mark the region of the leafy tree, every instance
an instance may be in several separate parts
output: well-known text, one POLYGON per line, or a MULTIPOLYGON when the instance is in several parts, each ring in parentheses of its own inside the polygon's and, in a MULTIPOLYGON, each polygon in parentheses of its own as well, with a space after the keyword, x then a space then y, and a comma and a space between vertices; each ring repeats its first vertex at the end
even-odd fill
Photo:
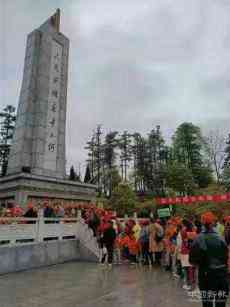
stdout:
POLYGON ((175 157, 177 161, 184 164, 184 165, 190 169, 192 169, 198 165, 201 165, 202 161, 202 157, 201 153, 202 147, 202 142, 203 142, 200 129, 199 127, 195 126, 191 123, 182 123, 177 129, 173 137, 173 145, 175 157))
POLYGON ((173 137, 173 143, 174 159, 181 164, 184 164, 185 167, 191 170, 194 182, 200 187, 206 185, 210 183, 212 179, 210 175, 211 171, 210 167, 205 160, 204 153, 206 144, 204 139, 202 136, 200 128, 196 126, 191 123, 182 123, 177 129, 173 137), (210 170, 208 173, 208 167, 210 170), (204 177, 203 179, 202 174, 204 177))
POLYGON ((156 216, 157 212, 157 207, 156 202, 155 204, 152 198, 150 199, 144 199, 143 201, 139 201, 135 209, 138 215, 138 217, 143 218, 149 218, 152 212, 153 217, 154 216, 156 216))
POLYGON ((133 185, 137 194, 144 196, 151 195, 152 197, 169 195, 169 192, 183 194, 192 193, 196 187, 204 188, 213 182, 212 173, 212 169, 207 158, 207 144, 201 134, 200 128, 190 123, 184 123, 177 128, 173 138, 172 146, 167 146, 161 131, 160 126, 156 126, 145 138, 138 132, 131 134, 126 130, 119 136, 117 131, 111 131, 103 139, 100 125, 99 125, 87 145, 88 155, 87 177, 91 177, 91 182, 97 184, 100 197, 110 198, 114 189, 114 178, 120 182, 120 179, 133 185), (119 175, 119 166, 120 167, 121 179, 119 175))
POLYGON ((1 176, 7 175, 6 174, 7 170, 8 158, 10 150, 10 145, 13 137, 13 133, 15 125, 16 120, 15 109, 13 106, 9 105, 2 110, 4 111, 0 113, 0 120, 1 118, 0 127, 0 162, 1 176))
POLYGON ((193 178, 196 183, 198 183, 199 187, 202 188, 206 188, 207 186, 213 182, 213 176, 211 168, 208 166, 203 165, 199 167, 193 169, 193 178))
POLYGON ((110 176, 111 180, 111 185, 112 191, 110 196, 111 196, 113 192, 119 185, 122 181, 121 177, 117 168, 116 167, 112 169, 111 172, 110 176))
POLYGON ((182 195, 188 195, 193 194, 194 190, 196 186, 194 181, 193 178, 191 170, 187 168, 184 164, 176 162, 167 166, 166 181, 166 186, 170 188, 182 195))
POLYGON ((126 214, 130 214, 132 213, 137 201, 135 193, 129 184, 125 183, 120 183, 113 191, 112 196, 110 200, 110 205, 120 216, 124 216, 126 214))
POLYGON ((224 185, 228 192, 229 190, 230 192, 230 168, 225 168, 223 172, 223 181, 224 185))

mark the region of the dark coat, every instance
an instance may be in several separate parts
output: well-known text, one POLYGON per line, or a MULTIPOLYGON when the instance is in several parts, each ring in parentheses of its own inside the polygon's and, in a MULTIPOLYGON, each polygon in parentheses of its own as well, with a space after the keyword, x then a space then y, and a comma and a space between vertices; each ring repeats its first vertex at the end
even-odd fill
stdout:
MULTIPOLYGON (((215 291, 212 293, 222 293, 224 297, 217 299, 223 304, 220 306, 225 306, 224 302, 226 301, 229 291, 227 274, 228 249, 226 244, 217 233, 212 230, 203 232, 195 239, 190 251, 189 258, 191 264, 198 265, 199 269, 198 275, 199 287, 202 292, 206 295, 208 295, 209 291, 215 291)), ((202 298, 205 304, 207 302, 207 298, 203 297, 202 298)))
POLYGON ((24 215, 24 217, 29 218, 37 218, 37 212, 32 208, 30 209, 28 209, 24 215))
POLYGON ((212 230, 202 232, 194 241, 191 247, 191 250, 189 256, 189 260, 191 264, 196 265, 203 271, 221 269, 226 269, 228 260, 228 249, 226 243, 222 239, 215 231, 211 229, 212 230))
POLYGON ((107 246, 113 246, 116 238, 116 234, 115 230, 111 227, 107 228, 104 232, 102 239, 102 243, 106 245, 107 246))
POLYGON ((49 207, 46 207, 44 210, 44 217, 47 218, 51 218, 55 217, 55 214, 53 208, 49 207))
POLYGON ((225 228, 224 235, 226 244, 229 246, 230 244, 230 225, 226 225, 225 228))
MULTIPOLYGON (((36 211, 32 208, 30 209, 28 209, 24 215, 24 217, 29 218, 37 218, 37 211, 36 211)), ((27 224, 34 224, 37 222, 33 221, 27 221, 27 224)))

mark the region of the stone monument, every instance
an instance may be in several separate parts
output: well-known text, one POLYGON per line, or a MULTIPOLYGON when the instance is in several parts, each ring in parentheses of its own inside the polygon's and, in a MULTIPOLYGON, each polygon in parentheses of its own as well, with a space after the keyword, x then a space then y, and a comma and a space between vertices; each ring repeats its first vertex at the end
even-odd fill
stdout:
POLYGON ((66 178, 65 136, 66 122, 67 92, 68 68, 69 39, 60 32, 60 10, 58 9, 55 14, 48 19, 45 23, 28 35, 27 42, 22 85, 20 94, 15 131, 9 157, 7 176, 0 180, 0 200, 13 200, 19 203, 24 204, 30 199, 52 198, 57 199, 90 201, 94 199, 96 189, 94 185, 87 185, 69 181, 66 178))

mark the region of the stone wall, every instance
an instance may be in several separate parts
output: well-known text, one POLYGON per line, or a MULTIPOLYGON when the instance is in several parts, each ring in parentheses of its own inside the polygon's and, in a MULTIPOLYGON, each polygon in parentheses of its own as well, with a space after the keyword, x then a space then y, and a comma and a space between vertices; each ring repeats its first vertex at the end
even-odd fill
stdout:
POLYGON ((52 265, 58 264, 70 261, 79 261, 94 262, 98 262, 97 256, 90 251, 87 247, 78 240, 66 240, 64 241, 42 242, 41 243, 27 244, 14 246, 0 247, 0 274, 3 274, 42 267, 52 265))

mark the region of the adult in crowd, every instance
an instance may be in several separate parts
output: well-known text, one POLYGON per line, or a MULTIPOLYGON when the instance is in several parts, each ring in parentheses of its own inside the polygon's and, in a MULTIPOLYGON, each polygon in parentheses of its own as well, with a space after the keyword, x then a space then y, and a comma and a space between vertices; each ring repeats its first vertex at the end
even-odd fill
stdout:
POLYGON ((145 265, 154 264, 150 261, 153 259, 150 257, 149 248, 149 233, 148 228, 149 222, 147 221, 143 221, 141 227, 141 229, 139 238, 139 242, 141 250, 141 256, 143 264, 145 265))
POLYGON ((92 210, 91 211, 89 215, 88 224, 89 228, 91 228, 95 237, 97 236, 97 230, 100 225, 100 220, 98 216, 95 212, 96 211, 92 210))
MULTIPOLYGON (((33 219, 37 218, 38 215, 37 212, 36 208, 34 208, 33 204, 28 204, 27 208, 28 208, 24 215, 25 218, 35 218, 33 219)), ((34 224, 37 222, 35 221, 27 221, 28 224, 34 224)))
POLYGON ((228 265, 228 272, 230 276, 230 216, 226 216, 224 220, 225 223, 224 236, 225 241, 228 247, 229 252, 228 265))
POLYGON ((195 224, 197 234, 201 233, 202 229, 202 224, 199 217, 197 216, 195 216, 194 222, 194 226, 195 224))
POLYGON ((140 223, 139 225, 138 221, 134 221, 134 225, 132 229, 133 232, 136 240, 137 242, 139 240, 141 228, 140 223))
POLYGON ((55 213, 53 208, 52 205, 48 204, 50 203, 45 203, 44 206, 45 206, 44 209, 44 217, 47 218, 51 218, 55 217, 55 213))
POLYGON ((183 288, 186 290, 190 290, 195 288, 195 267, 190 263, 189 258, 189 253, 191 249, 192 244, 197 234, 193 225, 191 221, 185 218, 182 222, 183 226, 181 232, 182 243, 181 248, 181 264, 184 271, 184 284, 183 288))
POLYGON ((55 216, 58 218, 64 218, 65 214, 65 210, 62 206, 58 205, 56 205, 54 210, 55 212, 55 216))
POLYGON ((202 232, 194 241, 191 248, 189 258, 190 262, 194 265, 198 266, 199 272, 198 274, 199 286, 201 292, 202 298, 203 307, 225 307, 228 294, 227 270, 228 254, 228 249, 226 244, 222 238, 218 235, 214 229, 214 224, 216 219, 212 212, 207 212, 201 216, 201 221, 204 226, 204 230, 202 232))
POLYGON ((182 240, 181 234, 182 228, 182 224, 179 222, 177 226, 177 230, 176 245, 176 273, 174 270, 173 275, 173 277, 178 278, 179 276, 182 280, 184 276, 183 275, 181 260, 181 256, 182 240))
POLYGON ((226 243, 229 248, 230 246, 230 216, 226 216, 228 217, 225 217, 225 223, 224 234, 224 238, 226 243))
MULTIPOLYGON (((113 222, 111 220, 108 222, 108 226, 104 231, 103 236, 101 242, 102 240, 102 243, 105 247, 107 251, 108 259, 108 264, 112 266, 113 260, 114 245, 116 238, 116 232, 113 226, 113 222)), ((102 263, 104 263, 106 258, 106 255, 104 255, 102 259, 102 263)))
MULTIPOLYGON (((54 218, 55 216, 55 212, 53 208, 53 206, 48 203, 45 203, 44 206, 45 206, 44 209, 44 214, 43 212, 44 218, 54 218)), ((46 224, 51 223, 53 223, 53 221, 45 221, 46 224)))
POLYGON ((150 220, 149 231, 149 250, 151 258, 151 262, 153 262, 153 255, 155 255, 155 263, 159 265, 161 264, 161 261, 162 253, 164 249, 163 240, 164 234, 164 230, 160 223, 160 220, 157 220, 155 223, 154 219, 152 219, 150 220))
POLYGON ((2 212, 2 216, 1 214, 2 219, 0 219, 0 224, 10 224, 14 222, 12 220, 4 219, 5 218, 12 218, 12 213, 10 209, 4 208, 2 212))

